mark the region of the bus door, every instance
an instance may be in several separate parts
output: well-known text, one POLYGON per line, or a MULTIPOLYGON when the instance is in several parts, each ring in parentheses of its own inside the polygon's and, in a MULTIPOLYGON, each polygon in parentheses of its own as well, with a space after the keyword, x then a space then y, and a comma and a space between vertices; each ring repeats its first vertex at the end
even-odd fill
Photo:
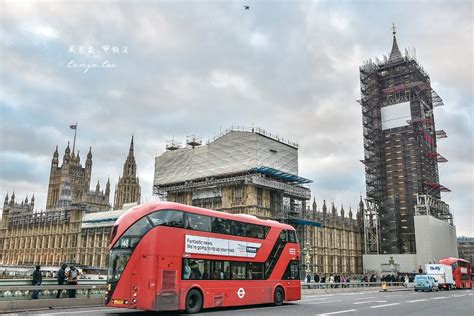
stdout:
POLYGON ((152 310, 155 308, 155 303, 157 284, 157 256, 142 255, 138 263, 134 268, 132 274, 130 286, 130 302, 129 304, 131 308, 138 308, 152 310))
POLYGON ((158 311, 175 310, 179 309, 178 280, 180 276, 180 265, 181 259, 179 258, 159 256, 158 259, 158 273, 156 310, 158 311))

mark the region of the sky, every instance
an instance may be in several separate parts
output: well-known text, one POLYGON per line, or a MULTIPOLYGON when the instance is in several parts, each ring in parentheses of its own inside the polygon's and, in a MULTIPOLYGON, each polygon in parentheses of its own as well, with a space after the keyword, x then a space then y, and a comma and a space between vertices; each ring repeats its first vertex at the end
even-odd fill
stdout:
POLYGON ((207 141, 231 126, 255 126, 299 143, 299 175, 312 180, 311 190, 320 208, 323 200, 354 209, 365 190, 361 109, 356 100, 360 99, 359 67, 367 60, 389 54, 392 42, 392 22, 396 24, 397 40, 400 50, 416 48, 416 59, 431 76, 432 86, 446 104, 435 109, 436 128, 445 130, 449 138, 438 141, 438 151, 450 161, 439 166, 440 183, 453 191, 442 195, 453 212, 458 235, 474 236, 472 208, 474 204, 473 43, 473 2, 469 1, 152 1, 30 1, 2 0, 0 39, 0 198, 14 191, 18 201, 34 194, 38 211, 45 208, 51 160, 56 145, 62 158, 68 141, 73 142, 74 132, 68 125, 78 122, 76 147, 83 163, 90 146, 93 154, 91 190, 99 180, 103 188, 108 177, 114 189, 122 172, 132 134, 143 201, 151 201, 155 157, 164 152, 166 140, 173 139, 184 142, 187 135, 195 135, 207 141))

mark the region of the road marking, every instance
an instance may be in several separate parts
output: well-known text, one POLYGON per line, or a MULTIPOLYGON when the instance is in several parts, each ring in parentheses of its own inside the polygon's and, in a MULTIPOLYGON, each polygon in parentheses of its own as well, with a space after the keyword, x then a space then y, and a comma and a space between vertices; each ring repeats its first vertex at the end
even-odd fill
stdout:
POLYGON ((419 300, 415 300, 407 301, 407 303, 413 303, 417 302, 428 301, 428 299, 417 299, 419 300))
POLYGON ((334 294, 330 294, 326 295, 306 295, 303 297, 307 298, 322 297, 332 297, 333 295, 334 294))
POLYGON ((311 305, 324 304, 337 302, 341 302, 343 300, 335 300, 331 301, 317 302, 312 303, 308 303, 308 305, 311 305))
POLYGON ((379 301, 374 300, 368 301, 367 301, 352 303, 356 305, 359 304, 374 303, 384 303, 388 302, 384 300, 379 301))
POLYGON ((457 294, 449 296, 452 297, 461 297, 465 296, 465 294, 459 295, 461 294, 457 294))
POLYGON ((79 310, 74 311, 70 311, 66 309, 61 309, 49 310, 46 314, 41 312, 36 315, 46 315, 65 314, 79 314, 83 313, 104 312, 110 313, 117 312, 123 312, 125 308, 110 308, 106 307, 98 308, 93 309, 95 308, 90 309, 84 306, 85 307, 78 307, 79 310))
POLYGON ((287 305, 275 306, 263 307, 263 306, 261 307, 245 309, 242 310, 244 311, 253 311, 253 310, 257 311, 269 309, 277 309, 289 307, 293 306, 295 305, 287 305))
POLYGON ((392 304, 388 304, 380 305, 372 306, 369 308, 377 308, 391 306, 398 305, 401 303, 390 303, 392 304))
POLYGON ((376 297, 359 297, 361 298, 356 298, 353 300, 359 300, 372 299, 376 297))
POLYGON ((449 297, 434 297, 430 299, 434 300, 441 299, 445 299, 449 297))
POLYGON ((307 301, 322 300, 326 300, 329 298, 325 297, 320 297, 322 298, 316 298, 304 299, 299 300, 301 301, 307 301))
POLYGON ((338 314, 351 312, 355 312, 357 310, 355 309, 351 309, 349 310, 345 310, 333 312, 320 314, 317 314, 317 316, 322 316, 329 315, 338 314))

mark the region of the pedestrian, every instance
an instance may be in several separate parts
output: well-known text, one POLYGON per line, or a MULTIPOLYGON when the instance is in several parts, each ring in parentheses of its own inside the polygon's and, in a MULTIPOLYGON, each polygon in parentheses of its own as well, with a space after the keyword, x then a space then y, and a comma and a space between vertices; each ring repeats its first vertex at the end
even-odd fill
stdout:
MULTIPOLYGON (((67 282, 66 272, 65 270, 67 266, 66 264, 62 264, 60 268, 57 273, 57 279, 58 285, 65 285, 63 284, 67 282)), ((62 289, 59 289, 57 294, 56 298, 60 298, 63 291, 62 289)))
MULTIPOLYGON (((38 264, 33 272, 33 274, 32 285, 37 286, 41 285, 42 281, 42 276, 39 265, 38 264)), ((40 291, 38 290, 34 290, 32 294, 32 299, 38 299, 38 296, 40 291)))
MULTIPOLYGON (((67 275, 67 279, 68 285, 77 285, 77 281, 79 273, 77 269, 76 269, 74 265, 71 265, 69 270, 66 275, 67 275)), ((75 298, 76 296, 76 289, 70 289, 68 290, 69 298, 75 298)))
POLYGON ((319 274, 314 274, 314 279, 315 283, 319 283, 320 282, 320 278, 319 274))
POLYGON ((407 274, 406 273, 404 280, 404 287, 408 288, 409 278, 407 274))

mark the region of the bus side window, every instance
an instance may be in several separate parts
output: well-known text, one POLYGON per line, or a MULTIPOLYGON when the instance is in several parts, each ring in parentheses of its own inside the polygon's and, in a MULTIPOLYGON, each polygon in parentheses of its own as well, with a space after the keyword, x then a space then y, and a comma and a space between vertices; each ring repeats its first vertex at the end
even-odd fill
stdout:
POLYGON ((211 218, 208 216, 201 215, 190 213, 186 213, 185 216, 185 229, 190 229, 204 231, 211 231, 211 218))
POLYGON ((260 239, 264 238, 264 235, 263 226, 252 224, 246 224, 246 236, 252 238, 260 238, 260 239))
POLYGON ((264 279, 263 275, 264 271, 264 264, 262 263, 249 262, 248 265, 247 276, 248 274, 247 279, 260 280, 264 279))
POLYGON ((218 219, 217 217, 212 219, 212 232, 224 234, 230 234, 230 221, 225 219, 219 218, 218 219))
POLYGON ((286 242, 288 241, 288 232, 286 230, 282 230, 279 237, 280 240, 286 242))
POLYGON ((246 263, 244 262, 231 262, 231 279, 234 280, 238 279, 242 280, 246 279, 246 263))
POLYGON ((284 274, 282 279, 287 280, 295 280, 299 279, 299 262, 297 261, 290 261, 290 262, 284 274))
POLYGON ((296 236, 295 231, 289 230, 288 232, 289 242, 294 243, 298 242, 297 241, 297 240, 296 236))
POLYGON ((230 227, 231 231, 231 235, 240 236, 245 236, 245 223, 240 222, 236 221, 231 221, 230 227))
POLYGON ((266 238, 270 230, 270 227, 266 226, 264 228, 264 238, 266 238))

